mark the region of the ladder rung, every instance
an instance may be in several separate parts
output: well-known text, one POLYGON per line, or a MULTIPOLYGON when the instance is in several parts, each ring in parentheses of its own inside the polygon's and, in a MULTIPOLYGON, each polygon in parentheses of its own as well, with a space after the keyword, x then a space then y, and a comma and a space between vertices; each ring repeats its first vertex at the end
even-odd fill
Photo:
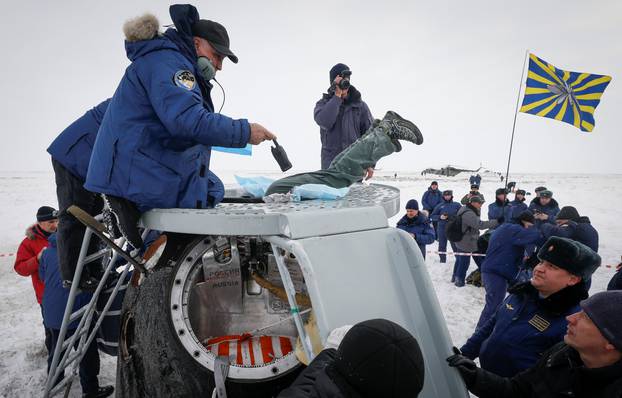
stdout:
MULTIPOLYGON (((89 328, 83 327, 78 333, 77 331, 77 336, 74 342, 74 344, 79 341, 79 338, 83 335, 88 332, 89 328)), ((67 349, 67 348, 73 337, 72 335, 71 337, 67 338, 63 343, 62 349, 64 350, 67 349)), ((74 335, 76 335, 75 332, 74 335)))
POLYGON ((83 263, 86 264, 103 257, 105 255, 109 253, 110 249, 106 248, 99 251, 88 256, 84 259, 83 263))
POLYGON ((71 314, 69 321, 69 323, 70 323, 79 318, 83 315, 86 310, 88 306, 83 306, 78 310, 71 314))

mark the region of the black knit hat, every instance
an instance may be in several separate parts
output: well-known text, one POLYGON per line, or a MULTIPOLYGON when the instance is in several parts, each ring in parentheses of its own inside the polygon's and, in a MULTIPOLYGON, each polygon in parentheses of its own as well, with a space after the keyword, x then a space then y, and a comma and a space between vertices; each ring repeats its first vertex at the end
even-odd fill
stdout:
POLYGON ((349 70, 349 67, 345 64, 342 63, 338 63, 331 68, 329 72, 330 82, 331 84, 335 79, 336 77, 346 70, 349 70))
POLYGON ((394 322, 383 319, 373 319, 356 324, 347 332, 338 349, 334 364, 334 370, 352 388, 363 397, 381 397, 385 398, 414 397, 422 390, 424 382, 424 363, 423 356, 417 341, 409 332, 394 322))
POLYGON ((451 190, 447 190, 443 191, 442 195, 444 196, 448 195, 453 196, 453 191, 451 190))
POLYGON ((619 310, 622 308, 622 291, 615 290, 613 291, 600 292, 595 294, 587 299, 580 302, 580 306, 599 330, 605 339, 614 346, 618 351, 622 352, 622 311, 619 310))
POLYGON ((517 218, 517 221, 521 222, 522 221, 528 222, 534 224, 535 222, 535 218, 533 214, 530 210, 523 210, 525 211, 521 212, 517 218))
POLYGON ((230 49, 230 40, 226 28, 222 25, 214 21, 201 19, 191 26, 193 36, 200 37, 208 41, 218 54, 228 57, 233 63, 238 63, 238 58, 230 49))
POLYGON ((51 207, 47 206, 43 206, 38 209, 36 216, 38 222, 54 220, 58 218, 58 214, 57 210, 51 207))
POLYGON ((431 186, 433 185, 437 185, 438 187, 438 182, 436 181, 432 181, 431 186))
POLYGON ((471 189, 479 189, 479 185, 477 184, 471 184, 471 189))
POLYGON ((542 261, 547 261, 560 268, 564 269, 573 274, 582 277, 583 280, 590 277, 595 270, 601 265, 601 257, 590 248, 582 243, 566 238, 551 236, 540 249, 537 256, 542 261))
POLYGON ((571 206, 564 206, 559 212, 556 217, 556 219, 561 220, 569 220, 576 221, 580 219, 580 216, 578 212, 575 207, 571 206))
POLYGON ((498 188, 495 193, 495 195, 507 194, 507 190, 504 188, 498 188))
POLYGON ((419 210, 419 208, 417 200, 413 199, 412 199, 408 201, 405 208, 408 210, 408 209, 415 210, 419 210))

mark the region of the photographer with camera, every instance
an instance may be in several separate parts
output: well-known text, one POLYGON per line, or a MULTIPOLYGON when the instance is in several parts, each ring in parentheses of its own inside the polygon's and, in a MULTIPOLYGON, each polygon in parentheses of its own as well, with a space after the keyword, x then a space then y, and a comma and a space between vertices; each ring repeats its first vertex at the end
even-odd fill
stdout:
MULTIPOLYGON (((331 85, 328 90, 316 104, 314 111, 314 119, 320 127, 321 143, 321 169, 327 170, 335 157, 359 138, 370 128, 373 119, 370 111, 366 103, 362 101, 361 94, 350 82, 351 71, 347 65, 339 63, 332 67, 329 73, 331 85)), ((370 166, 367 170, 367 178, 371 178, 374 169, 370 166)))

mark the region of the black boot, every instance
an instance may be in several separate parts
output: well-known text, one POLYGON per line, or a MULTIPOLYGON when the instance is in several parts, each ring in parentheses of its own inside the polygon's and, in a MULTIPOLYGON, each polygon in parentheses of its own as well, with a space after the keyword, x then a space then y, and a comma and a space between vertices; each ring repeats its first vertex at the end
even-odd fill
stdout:
POLYGON ((106 386, 102 387, 99 387, 97 391, 89 393, 86 393, 82 394, 82 398, 104 398, 109 396, 113 394, 114 390, 114 386, 106 386))
POLYGON ((391 139, 396 140, 404 140, 415 143, 417 145, 421 145, 423 142, 423 137, 421 132, 415 124, 403 118, 393 111, 388 111, 385 115, 383 119, 384 122, 388 122, 391 126, 391 130, 388 134, 391 139))
POLYGON ((140 213, 134 204, 126 199, 110 195, 102 195, 106 206, 112 214, 114 222, 123 236, 134 249, 139 249, 144 245, 137 225, 141 215, 140 213))

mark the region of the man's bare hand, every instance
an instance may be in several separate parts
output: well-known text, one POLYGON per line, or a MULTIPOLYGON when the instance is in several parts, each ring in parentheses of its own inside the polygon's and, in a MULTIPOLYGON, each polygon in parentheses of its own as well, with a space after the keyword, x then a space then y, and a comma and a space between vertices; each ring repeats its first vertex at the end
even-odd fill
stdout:
POLYGON ((334 81, 335 83, 335 96, 336 96, 343 99, 344 98, 346 97, 348 93, 348 89, 346 89, 344 90, 339 87, 339 82, 344 79, 340 76, 337 76, 334 81))
POLYGON ((374 168, 370 167, 366 169, 366 175, 365 180, 368 180, 372 178, 374 174, 374 168))
POLYGON ((261 125, 257 123, 250 123, 251 130, 249 143, 253 145, 257 145, 261 143, 266 140, 273 140, 277 137, 261 125))

